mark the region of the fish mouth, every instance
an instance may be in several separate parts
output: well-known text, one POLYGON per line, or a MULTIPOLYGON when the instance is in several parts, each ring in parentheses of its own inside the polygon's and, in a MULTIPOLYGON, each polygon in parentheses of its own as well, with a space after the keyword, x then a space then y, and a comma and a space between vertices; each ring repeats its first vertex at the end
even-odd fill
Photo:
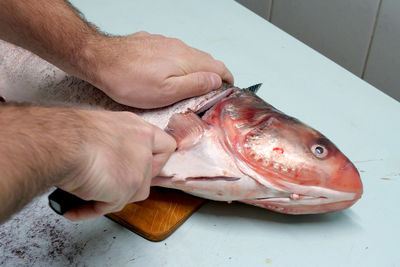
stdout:
POLYGON ((305 201, 320 200, 324 200, 328 199, 328 197, 322 196, 313 196, 300 194, 292 193, 287 196, 289 197, 274 197, 256 198, 251 200, 255 201, 260 200, 260 201, 269 202, 267 201, 274 202, 278 202, 287 203, 291 201, 295 201, 299 202, 300 201, 304 202, 305 201))
POLYGON ((306 214, 312 214, 334 212, 348 208, 354 204, 358 199, 354 194, 343 192, 336 192, 335 197, 331 196, 316 196, 294 193, 288 193, 287 196, 259 198, 240 200, 241 202, 277 212, 287 214, 299 215, 306 214))

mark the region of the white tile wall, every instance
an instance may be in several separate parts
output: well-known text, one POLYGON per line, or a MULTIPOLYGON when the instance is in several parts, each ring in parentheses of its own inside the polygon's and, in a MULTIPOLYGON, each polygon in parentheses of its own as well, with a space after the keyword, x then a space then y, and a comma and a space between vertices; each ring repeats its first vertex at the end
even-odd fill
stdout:
POLYGON ((378 7, 379 0, 338 0, 332 1, 322 0, 289 0, 281 1, 275 0, 272 5, 271 22, 287 32, 328 57, 357 75, 361 75, 366 57, 374 23, 378 7))
POLYGON ((270 11, 270 7, 272 0, 236 0, 236 1, 249 9, 260 16, 268 20, 269 20, 270 11))
POLYGON ((235 0, 300 40, 367 81, 400 102, 400 0, 338 0, 334 1, 306 0, 235 0))
POLYGON ((375 33, 365 71, 364 79, 393 97, 399 101, 400 101, 400 0, 383 0, 379 14, 375 33))

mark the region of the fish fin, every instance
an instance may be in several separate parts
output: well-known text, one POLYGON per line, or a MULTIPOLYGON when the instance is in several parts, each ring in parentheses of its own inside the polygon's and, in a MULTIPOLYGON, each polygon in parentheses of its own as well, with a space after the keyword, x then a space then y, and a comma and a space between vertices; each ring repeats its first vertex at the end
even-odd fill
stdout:
POLYGON ((243 89, 246 90, 247 90, 255 94, 257 93, 259 89, 262 85, 262 83, 258 83, 258 84, 253 85, 243 89))
POLYGON ((182 148, 186 148, 195 144, 199 141, 204 134, 206 130, 210 127, 207 123, 201 120, 196 114, 191 111, 190 112, 174 114, 170 119, 165 131, 173 137, 177 141, 178 150, 182 148))

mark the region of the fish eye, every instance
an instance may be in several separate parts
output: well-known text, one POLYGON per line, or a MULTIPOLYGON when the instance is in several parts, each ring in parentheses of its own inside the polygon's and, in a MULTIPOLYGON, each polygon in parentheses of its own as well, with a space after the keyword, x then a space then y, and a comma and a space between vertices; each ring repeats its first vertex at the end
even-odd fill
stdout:
POLYGON ((320 159, 326 158, 327 154, 328 156, 328 151, 326 147, 320 144, 316 144, 311 147, 311 151, 314 155, 315 156, 320 159))

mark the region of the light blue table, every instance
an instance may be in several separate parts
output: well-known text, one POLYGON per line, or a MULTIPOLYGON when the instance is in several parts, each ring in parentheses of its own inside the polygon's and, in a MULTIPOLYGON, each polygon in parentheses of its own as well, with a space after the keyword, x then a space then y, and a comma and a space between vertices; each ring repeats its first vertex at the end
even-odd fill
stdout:
POLYGON ((265 100, 285 112, 298 118, 327 135, 355 164, 360 171, 364 185, 364 194, 361 200, 349 210, 331 214, 310 216, 284 216, 247 205, 210 202, 193 215, 186 223, 164 242, 152 243, 136 235, 105 218, 78 223, 71 223, 52 213, 46 206, 46 195, 39 198, 11 221, 0 227, 0 242, 8 246, 0 246, 0 264, 11 265, 24 264, 42 266, 56 265, 121 266, 127 265, 146 266, 348 266, 400 266, 400 207, 400 104, 394 100, 231 0, 209 1, 172 0, 168 1, 136 1, 74 0, 74 4, 93 22, 103 30, 116 34, 126 34, 141 30, 177 37, 190 45, 209 52, 215 57, 225 62, 234 74, 237 85, 243 87, 260 82, 264 84, 259 94, 265 100))

